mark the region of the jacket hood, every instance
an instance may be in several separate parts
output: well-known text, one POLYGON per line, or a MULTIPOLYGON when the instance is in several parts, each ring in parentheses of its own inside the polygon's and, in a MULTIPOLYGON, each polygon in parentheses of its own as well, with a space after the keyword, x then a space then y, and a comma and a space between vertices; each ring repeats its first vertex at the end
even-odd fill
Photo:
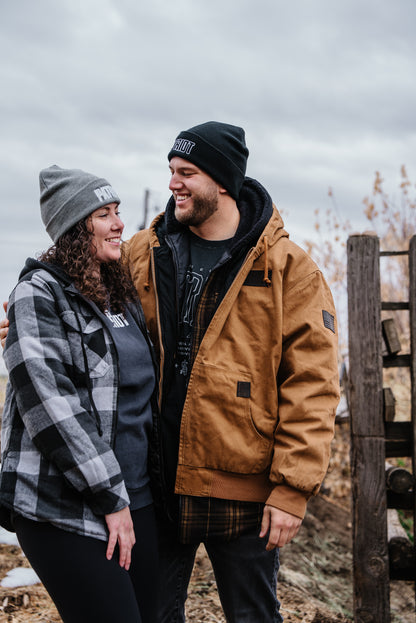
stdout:
MULTIPOLYGON (((287 235, 283 228, 283 221, 273 204, 272 200, 268 192, 257 180, 246 177, 244 183, 237 201, 237 205, 241 215, 240 222, 232 243, 230 251, 233 255, 241 250, 256 245, 262 233, 268 224, 273 214, 277 217, 274 221, 274 231, 280 230, 278 235, 287 235)), ((174 214, 175 208, 175 202, 173 196, 169 200, 167 205, 164 219, 156 219, 153 224, 155 226, 158 236, 188 230, 187 226, 183 225, 177 221, 174 214)))
POLYGON ((43 269, 54 275, 56 277, 66 285, 70 285, 72 283, 72 279, 68 275, 61 267, 55 264, 48 263, 37 260, 33 258, 27 258, 24 266, 19 275, 19 280, 23 279, 27 275, 35 270, 43 269))

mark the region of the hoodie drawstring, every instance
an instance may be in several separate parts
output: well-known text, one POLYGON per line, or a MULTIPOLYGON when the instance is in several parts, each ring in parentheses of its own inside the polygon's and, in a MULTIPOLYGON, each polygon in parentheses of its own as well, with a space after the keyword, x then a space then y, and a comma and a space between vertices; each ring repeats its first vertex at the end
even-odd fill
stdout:
POLYGON ((267 236, 264 236, 265 255, 264 262, 264 272, 263 281, 265 285, 265 286, 270 287, 271 285, 271 281, 268 275, 269 271, 268 270, 268 240, 267 236))

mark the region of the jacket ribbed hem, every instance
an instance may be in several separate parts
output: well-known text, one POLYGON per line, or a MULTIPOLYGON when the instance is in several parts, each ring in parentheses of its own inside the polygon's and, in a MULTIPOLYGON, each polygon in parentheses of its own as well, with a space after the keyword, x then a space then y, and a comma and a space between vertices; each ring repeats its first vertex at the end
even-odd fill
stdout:
POLYGON ((307 502, 310 496, 303 492, 286 485, 273 486, 268 479, 267 473, 257 474, 242 474, 230 473, 201 468, 195 469, 181 466, 178 470, 175 493, 199 497, 210 497, 223 499, 265 503, 290 513, 302 519, 305 515, 307 502))

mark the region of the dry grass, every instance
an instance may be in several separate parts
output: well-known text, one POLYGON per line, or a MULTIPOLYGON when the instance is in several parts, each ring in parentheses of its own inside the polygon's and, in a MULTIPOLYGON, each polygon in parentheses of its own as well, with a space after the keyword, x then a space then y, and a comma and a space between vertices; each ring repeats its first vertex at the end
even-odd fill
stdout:
MULTIPOLYGON (((350 434, 348 420, 336 426, 336 435, 333 443, 330 467, 324 484, 326 495, 320 495, 310 501, 307 513, 299 534, 291 544, 281 550, 282 565, 278 585, 278 596, 282 604, 281 612, 286 623, 349 623, 352 619, 352 567, 349 452, 350 434)), ((40 585, 10 589, 0 587, 0 623, 59 623, 61 620, 45 589, 40 585)), ((225 623, 216 587, 214 575, 204 548, 200 546, 190 584, 186 609, 188 623, 225 623)), ((392 623, 414 623, 414 590, 412 582, 391 582, 391 607, 392 623)), ((12 568, 29 564, 17 546, 0 545, 0 580, 12 568)), ((4 397, 5 379, 0 377, 0 398, 4 397)))

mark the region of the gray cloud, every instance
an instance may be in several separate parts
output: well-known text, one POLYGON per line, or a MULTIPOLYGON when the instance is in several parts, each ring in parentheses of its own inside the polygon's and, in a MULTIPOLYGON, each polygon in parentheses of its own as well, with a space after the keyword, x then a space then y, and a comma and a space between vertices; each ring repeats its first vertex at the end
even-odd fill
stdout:
POLYGON ((38 170, 51 164, 80 167, 109 178, 123 199, 122 212, 129 236, 141 222, 144 191, 149 187, 153 206, 162 208, 169 196, 166 155, 178 131, 213 118, 244 126, 250 151, 248 174, 261 180, 284 212, 287 227, 297 243, 312 235, 313 209, 329 207, 327 188, 333 187, 339 206, 359 227, 362 223, 362 198, 370 191, 375 169, 380 171, 393 188, 398 185, 400 166, 406 163, 411 179, 416 176, 415 85, 415 0, 373 1, 294 0, 290 3, 277 0, 190 0, 139 2, 135 0, 61 0, 20 0, 2 3, 0 30, 1 137, 0 164, 0 187, 2 199, 0 298, 7 297, 24 259, 49 244, 40 222, 38 203, 38 170))

